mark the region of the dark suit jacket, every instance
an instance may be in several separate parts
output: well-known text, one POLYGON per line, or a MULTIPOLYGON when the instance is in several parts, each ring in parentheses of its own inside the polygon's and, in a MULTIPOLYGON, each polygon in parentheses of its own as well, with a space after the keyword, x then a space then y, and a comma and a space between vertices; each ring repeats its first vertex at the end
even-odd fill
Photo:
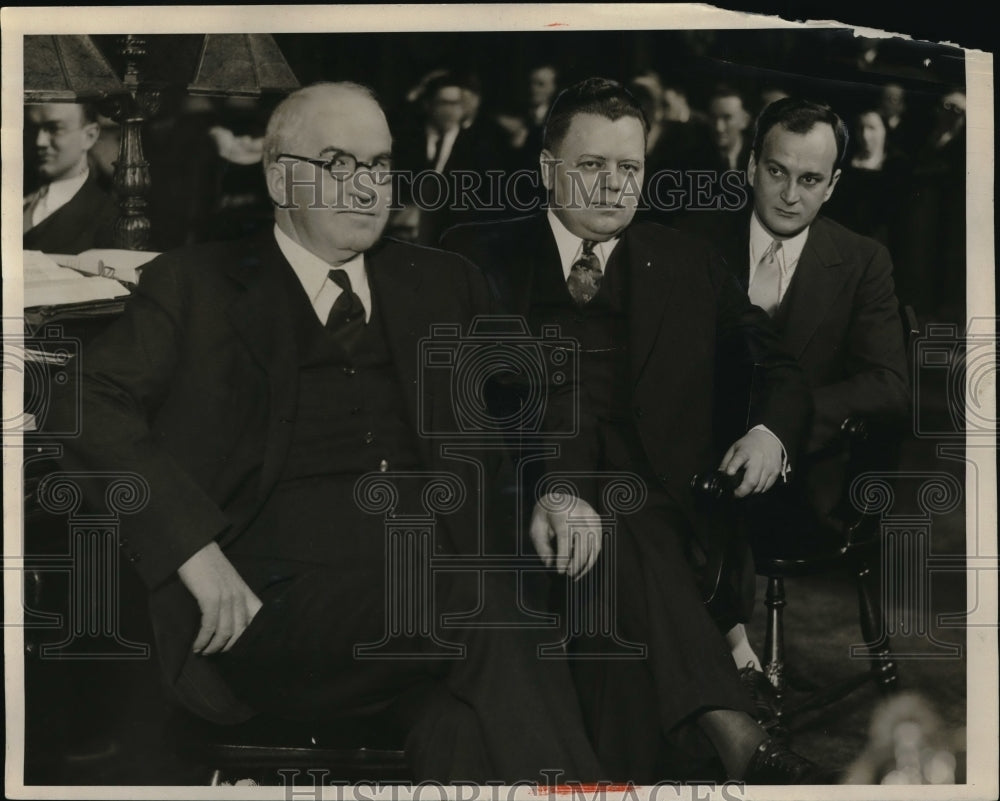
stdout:
POLYGON ((118 207, 113 197, 99 185, 96 170, 91 169, 87 179, 79 191, 65 204, 48 217, 25 233, 23 237, 23 249, 60 254, 78 254, 93 248, 114 248, 114 225, 119 215, 118 207))
MULTIPOLYGON (((277 481, 289 447, 296 407, 297 342, 281 269, 289 269, 270 231, 248 240, 197 246, 168 253, 148 264, 122 318, 88 346, 81 382, 81 436, 66 443, 66 464, 73 469, 130 470, 144 477, 150 488, 148 506, 122 523, 123 546, 151 591, 151 609, 166 677, 187 705, 208 719, 227 723, 249 716, 249 710, 236 704, 208 661, 189 652, 200 619, 193 598, 175 575, 179 566, 213 539, 224 547, 242 534, 277 481)), ((366 254, 366 268, 386 326, 386 335, 411 423, 417 428, 419 371, 416 342, 435 324, 450 323, 466 329, 474 315, 488 310, 488 291, 476 269, 457 256, 384 239, 366 254)), ((436 432, 456 430, 447 375, 436 376, 423 387, 423 418, 436 432)), ((474 492, 449 530, 451 547, 458 552, 475 551, 477 527, 474 492)), ((479 486, 454 461, 442 462, 434 438, 419 437, 426 467, 459 473, 469 487, 479 486)), ((55 419, 73 413, 72 392, 55 404, 55 419)))
MULTIPOLYGON (((606 270, 629 268, 630 346, 633 416, 649 462, 661 485, 691 520, 696 534, 709 549, 715 546, 717 538, 693 504, 689 483, 694 473, 713 468, 721 457, 715 435, 715 389, 722 359, 744 362, 733 369, 757 366, 760 399, 751 418, 742 420, 742 431, 763 423, 782 440, 793 460, 797 443, 808 419, 809 394, 794 360, 781 352, 767 316, 751 304, 713 251, 694 239, 653 223, 634 223, 624 231, 606 270)), ((508 313, 528 315, 534 278, 543 265, 560 264, 557 246, 544 213, 530 217, 496 223, 460 226, 447 232, 441 245, 467 257, 482 269, 497 300, 508 313)), ((575 471, 593 469, 595 462, 594 432, 582 430, 579 436, 563 444, 560 469, 575 471)))
MULTIPOLYGON (((775 318, 784 346, 801 364, 814 394, 815 410, 805 452, 812 453, 832 444, 844 419, 851 415, 883 416, 897 420, 906 414, 909 404, 908 372, 897 298, 894 293, 891 261, 887 250, 874 240, 856 234, 821 215, 813 223, 790 285, 775 318)), ((702 235, 716 246, 745 291, 749 284, 749 209, 739 213, 691 213, 679 226, 702 235)))

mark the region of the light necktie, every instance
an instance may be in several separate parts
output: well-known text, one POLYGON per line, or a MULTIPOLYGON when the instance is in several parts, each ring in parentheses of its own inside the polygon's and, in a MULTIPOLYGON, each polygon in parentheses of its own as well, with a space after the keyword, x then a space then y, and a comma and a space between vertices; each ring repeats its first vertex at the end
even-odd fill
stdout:
POLYGON ((341 287, 342 291, 335 301, 328 315, 325 326, 328 331, 335 335, 346 348, 350 350, 357 341, 364 329, 365 323, 365 311, 364 306, 358 295, 354 292, 348 275, 344 269, 334 269, 329 271, 328 278, 341 287))
POLYGON ((567 287, 571 296, 578 305, 584 305, 591 301, 599 290, 603 276, 599 258, 594 252, 595 241, 584 240, 582 253, 580 257, 572 266, 567 281, 567 287))
POLYGON ((777 309, 780 298, 781 276, 781 268, 778 254, 782 247, 782 243, 777 240, 773 240, 765 251, 757 265, 752 282, 749 288, 749 297, 751 302, 763 309, 768 315, 773 316, 777 309))

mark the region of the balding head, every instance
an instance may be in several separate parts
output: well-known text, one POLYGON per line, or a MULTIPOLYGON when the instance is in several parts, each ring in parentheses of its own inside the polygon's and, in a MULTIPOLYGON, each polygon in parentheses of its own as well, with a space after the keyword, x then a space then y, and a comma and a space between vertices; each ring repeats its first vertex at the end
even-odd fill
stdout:
POLYGON ((296 135, 304 130, 312 113, 325 106, 356 108, 355 104, 371 107, 385 120, 384 112, 375 93, 369 87, 352 82, 321 82, 304 87, 290 94, 280 102, 271 115, 266 129, 263 146, 263 166, 266 172, 268 166, 275 161, 278 154, 284 152, 297 152, 296 135))
MULTIPOLYGON (((286 235, 328 263, 339 264, 374 245, 386 225, 391 197, 391 183, 380 183, 370 166, 377 164, 387 167, 391 158, 392 141, 385 115, 372 91, 358 83, 318 83, 292 93, 275 109, 268 124, 264 140, 263 162, 269 194, 276 207, 276 223, 286 235), (356 163, 358 172, 350 173, 356 163)), ((388 179, 387 169, 377 173, 388 179)))

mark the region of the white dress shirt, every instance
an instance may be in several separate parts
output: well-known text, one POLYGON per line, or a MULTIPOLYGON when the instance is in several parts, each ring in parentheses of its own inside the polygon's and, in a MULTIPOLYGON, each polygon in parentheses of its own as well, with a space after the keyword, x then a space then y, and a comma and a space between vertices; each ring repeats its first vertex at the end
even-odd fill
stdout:
POLYGON ((53 181, 40 188, 34 196, 29 196, 25 201, 30 202, 36 195, 38 199, 35 205, 31 217, 31 227, 35 227, 71 200, 80 190, 86 182, 89 175, 89 169, 85 169, 82 173, 69 178, 53 181))
POLYGON ((365 310, 366 323, 371 318, 372 298, 364 263, 364 254, 360 253, 350 260, 337 267, 332 266, 293 240, 275 224, 274 235, 279 248, 294 271, 310 300, 311 304, 321 323, 325 324, 330 311, 336 300, 343 291, 328 275, 331 269, 343 269, 350 279, 352 290, 358 295, 365 310))
MULTIPOLYGON (((780 276, 778 298, 779 306, 785 295, 800 258, 808 236, 808 227, 790 239, 781 240, 781 246, 774 256, 778 263, 780 276)), ((757 268, 764 254, 774 241, 774 237, 763 226, 759 220, 755 211, 750 219, 749 260, 750 269, 748 286, 752 286, 757 268)))
MULTIPOLYGON (((564 276, 568 280, 573 264, 582 256, 584 240, 569 231, 550 208, 547 213, 547 218, 557 244, 564 276)), ((604 271, 611 254, 619 240, 619 236, 608 240, 596 243, 592 252, 598 257, 601 269, 604 271)))
POLYGON ((442 146, 436 162, 433 166, 434 171, 442 173, 451 153, 456 140, 461 130, 461 126, 457 126, 443 133, 443 134, 430 127, 427 128, 427 150, 426 155, 428 162, 433 159, 437 148, 437 144, 439 139, 443 138, 442 146))

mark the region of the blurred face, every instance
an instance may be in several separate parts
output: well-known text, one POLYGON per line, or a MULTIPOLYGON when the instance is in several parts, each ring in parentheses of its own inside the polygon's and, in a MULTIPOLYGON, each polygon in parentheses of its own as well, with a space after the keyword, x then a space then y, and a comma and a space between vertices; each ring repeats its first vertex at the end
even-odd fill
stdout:
POLYGON ((45 183, 79 175, 86 169, 88 152, 98 139, 100 130, 96 122, 86 124, 81 106, 69 103, 53 103, 27 106, 25 110, 25 123, 30 143, 34 145, 39 175, 45 183))
POLYGON ((690 115, 690 110, 688 106, 687 100, 683 94, 672 88, 669 88, 663 91, 664 105, 664 118, 668 120, 679 121, 687 121, 690 115))
POLYGON ((964 123, 967 104, 967 99, 965 93, 958 91, 947 93, 943 98, 937 112, 939 120, 950 128, 958 130, 964 123))
MULTIPOLYGON (((391 202, 391 182, 377 184, 372 173, 360 166, 355 176, 339 180, 323 167, 298 160, 282 159, 266 168, 269 193, 276 204, 290 207, 276 209, 276 220, 284 232, 312 253, 332 264, 340 263, 372 247, 381 235, 388 219, 388 208, 391 202)), ((330 87, 301 98, 296 121, 282 137, 282 152, 327 161, 337 153, 349 153, 360 162, 369 164, 390 158, 392 141, 385 117, 376 103, 358 91, 339 87, 330 87)))
POLYGON ((430 100, 428 104, 428 122, 436 129, 440 131, 447 131, 459 125, 464 113, 462 90, 457 86, 446 86, 440 88, 430 100))
POLYGON ((894 84, 889 84, 884 87, 882 93, 882 110, 889 116, 893 116, 902 113, 905 108, 905 93, 901 86, 894 84))
POLYGON ((859 117, 857 128, 858 137, 863 151, 863 155, 870 156, 882 153, 885 145, 886 133, 885 126, 880 115, 875 112, 866 112, 859 117))
POLYGON ((642 183, 645 151, 645 133, 641 121, 633 117, 624 117, 614 121, 595 114, 578 114, 573 118, 567 133, 554 152, 543 151, 541 158, 542 175, 555 214, 570 232, 584 239, 603 241, 616 236, 629 224, 634 216, 642 183))
POLYGON ((463 116, 466 118, 472 118, 477 114, 481 103, 481 95, 472 89, 464 88, 461 91, 463 116))
POLYGON ((724 150, 738 146, 742 141, 742 134, 748 126, 750 119, 739 97, 731 96, 713 98, 710 103, 709 110, 717 147, 724 150))
POLYGON ((536 70, 532 72, 529 78, 529 91, 532 105, 545 105, 549 103, 555 95, 556 89, 556 78, 555 73, 551 68, 545 67, 536 70))
POLYGON ((758 160, 751 154, 747 172, 748 180, 754 191, 754 209, 759 220, 777 240, 795 236, 810 225, 822 206, 830 197, 840 175, 840 170, 834 170, 836 158, 836 142, 832 126, 817 123, 807 134, 792 133, 779 124, 770 129, 764 138, 758 160))

